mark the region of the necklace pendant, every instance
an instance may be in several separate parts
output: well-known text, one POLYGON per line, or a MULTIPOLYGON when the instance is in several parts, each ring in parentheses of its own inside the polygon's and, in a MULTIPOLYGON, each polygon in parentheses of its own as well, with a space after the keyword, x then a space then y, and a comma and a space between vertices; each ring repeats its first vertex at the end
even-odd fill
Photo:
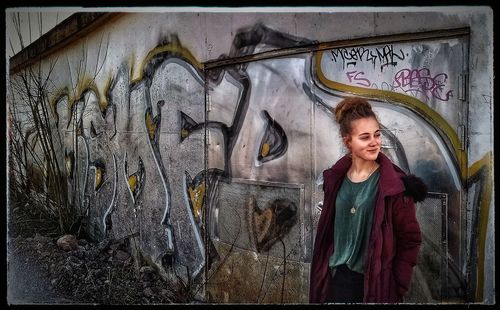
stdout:
POLYGON ((353 215, 356 211, 356 210, 353 206, 350 210, 350 211, 353 215))

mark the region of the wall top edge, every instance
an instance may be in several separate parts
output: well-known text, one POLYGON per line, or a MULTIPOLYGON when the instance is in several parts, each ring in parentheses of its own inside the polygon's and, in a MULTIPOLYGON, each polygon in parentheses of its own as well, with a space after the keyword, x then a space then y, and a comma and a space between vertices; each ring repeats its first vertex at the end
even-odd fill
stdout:
POLYGON ((249 6, 245 7, 203 6, 158 6, 136 7, 80 7, 76 6, 72 7, 28 7, 8 8, 5 12, 28 12, 32 11, 41 12, 73 11, 82 12, 117 12, 148 13, 189 12, 243 13, 258 12, 282 13, 293 12, 310 13, 365 12, 388 12, 386 13, 419 12, 454 13, 471 13, 471 9, 479 11, 486 10, 492 11, 492 7, 487 5, 452 5, 450 6, 300 6, 296 7, 292 6, 249 6))

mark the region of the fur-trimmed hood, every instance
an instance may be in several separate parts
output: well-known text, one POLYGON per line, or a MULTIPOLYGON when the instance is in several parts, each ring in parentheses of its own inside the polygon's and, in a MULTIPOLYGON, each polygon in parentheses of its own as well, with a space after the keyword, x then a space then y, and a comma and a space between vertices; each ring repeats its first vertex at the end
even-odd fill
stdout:
POLYGON ((412 197, 415 202, 419 202, 425 200, 428 191, 427 188, 426 184, 424 183, 422 179, 412 174, 408 175, 406 175, 402 177, 401 178, 404 184, 405 188, 405 195, 408 196, 412 197))

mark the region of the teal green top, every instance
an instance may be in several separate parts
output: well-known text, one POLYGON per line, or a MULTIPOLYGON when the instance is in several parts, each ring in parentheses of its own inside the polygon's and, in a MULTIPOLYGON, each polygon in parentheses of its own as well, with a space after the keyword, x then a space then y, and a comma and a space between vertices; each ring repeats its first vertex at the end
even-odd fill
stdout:
POLYGON ((347 176, 344 179, 338 192, 335 204, 334 239, 334 251, 329 260, 329 266, 333 268, 344 263, 352 270, 363 274, 364 259, 370 235, 371 230, 375 198, 380 174, 378 168, 367 180, 357 183, 351 182, 347 176))

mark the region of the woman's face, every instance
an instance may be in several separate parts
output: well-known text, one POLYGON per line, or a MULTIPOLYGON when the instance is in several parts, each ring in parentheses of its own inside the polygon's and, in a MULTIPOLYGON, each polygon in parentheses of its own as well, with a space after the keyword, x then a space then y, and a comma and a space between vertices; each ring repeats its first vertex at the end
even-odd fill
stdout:
POLYGON ((366 118, 362 118, 351 122, 351 134, 346 137, 345 140, 346 145, 351 152, 353 158, 357 157, 364 160, 375 160, 380 152, 381 140, 380 126, 376 119, 372 117, 368 117, 366 118))

